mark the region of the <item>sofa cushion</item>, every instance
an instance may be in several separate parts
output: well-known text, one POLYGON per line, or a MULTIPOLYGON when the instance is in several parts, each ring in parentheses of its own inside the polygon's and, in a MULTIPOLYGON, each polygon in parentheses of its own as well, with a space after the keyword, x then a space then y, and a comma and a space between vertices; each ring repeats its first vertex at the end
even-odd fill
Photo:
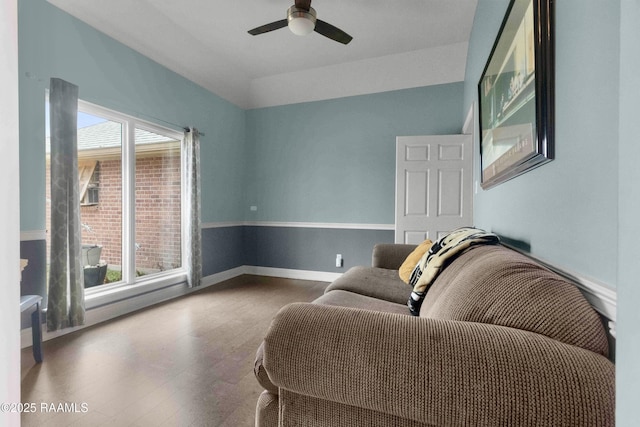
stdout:
POLYGON ((429 425, 421 422, 388 414, 371 409, 355 406, 311 396, 283 390, 282 397, 283 403, 281 413, 284 422, 279 425, 292 426, 391 426, 414 427, 428 427, 429 425))
POLYGON ((411 244, 401 244, 379 243, 374 246, 372 254, 372 267, 389 269, 397 271, 410 253, 415 249, 417 245, 411 244))
POLYGON ((500 245, 475 247, 462 254, 443 270, 434 282, 425 298, 419 316, 430 318, 495 324, 535 332, 569 344, 578 346, 606 356, 608 352, 608 344, 604 328, 598 315, 575 285, 543 267, 532 259, 500 245))
POLYGON ((410 253, 402 264, 399 269, 399 276, 405 283, 409 283, 410 276, 425 254, 433 244, 432 240, 427 239, 419 245, 410 253))
POLYGON ((334 290, 325 294, 313 301, 314 304, 319 304, 362 309, 399 314, 410 315, 405 304, 399 304, 346 291, 338 290, 334 290))
POLYGON ((357 266, 351 268, 327 287, 325 293, 335 290, 343 290, 404 305, 405 306, 411 292, 412 288, 400 279, 397 270, 391 270, 382 268, 357 266))
POLYGON ((279 396, 270 392, 265 389, 259 397, 256 408, 255 419, 255 427, 265 427, 276 426, 278 425, 279 411, 279 396))

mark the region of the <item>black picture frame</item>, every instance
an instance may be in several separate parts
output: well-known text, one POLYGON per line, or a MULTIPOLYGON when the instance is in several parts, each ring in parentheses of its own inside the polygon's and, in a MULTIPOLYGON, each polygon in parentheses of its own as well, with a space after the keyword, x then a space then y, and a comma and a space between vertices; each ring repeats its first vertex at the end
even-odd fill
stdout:
POLYGON ((511 0, 497 37, 478 84, 479 108, 481 184, 483 189, 488 189, 533 169, 554 159, 554 0, 511 0))

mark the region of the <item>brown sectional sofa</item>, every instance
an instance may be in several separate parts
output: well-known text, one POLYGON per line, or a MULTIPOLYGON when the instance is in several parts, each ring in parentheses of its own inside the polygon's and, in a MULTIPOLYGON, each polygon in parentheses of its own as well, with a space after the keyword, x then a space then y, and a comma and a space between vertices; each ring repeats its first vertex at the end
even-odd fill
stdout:
POLYGON ((501 245, 479 246, 464 252, 442 271, 427 294, 418 317, 411 316, 406 305, 411 288, 399 279, 397 269, 415 246, 385 244, 374 247, 373 267, 353 267, 329 286, 324 295, 312 303, 299 303, 286 306, 276 316, 257 355, 255 369, 258 380, 265 389, 258 401, 255 426, 613 426, 615 407, 615 369, 608 357, 608 342, 601 319, 574 285, 525 256, 501 245))

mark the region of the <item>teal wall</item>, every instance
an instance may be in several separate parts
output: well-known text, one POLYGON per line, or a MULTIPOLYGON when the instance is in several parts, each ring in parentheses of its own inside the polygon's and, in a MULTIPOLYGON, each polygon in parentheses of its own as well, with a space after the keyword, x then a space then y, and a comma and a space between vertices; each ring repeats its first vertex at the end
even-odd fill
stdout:
MULTIPOLYGON (((394 223, 395 139, 396 135, 459 133, 461 126, 463 83, 457 83, 246 111, 235 106, 143 56, 42 0, 26 0, 19 3, 20 133, 21 192, 21 231, 42 231, 45 226, 45 127, 44 112, 45 90, 51 77, 62 78, 80 86, 80 99, 176 129, 190 124, 206 134, 201 140, 202 200, 202 223, 230 222, 228 228, 203 228, 204 255, 203 270, 209 275, 247 264, 283 268, 334 271, 335 253, 343 253, 346 266, 370 261, 372 242, 393 240, 390 230, 359 230, 340 232, 330 229, 247 229, 233 225, 241 221, 256 221, 390 224, 394 223), (275 259, 253 249, 258 242, 265 251, 277 247, 287 252, 283 257, 275 259), (258 206, 258 211, 250 211, 249 206, 258 206), (300 235, 311 236, 311 243, 300 235)), ((35 293, 44 293, 45 256, 42 241, 22 241, 21 254, 31 260, 25 274, 36 287, 35 293)))
POLYGON ((640 234, 640 170, 637 163, 640 158, 640 145, 638 141, 638 119, 640 112, 638 101, 640 97, 640 82, 637 71, 640 67, 640 50, 637 45, 640 38, 640 0, 621 0, 620 16, 620 119, 619 142, 619 216, 618 245, 619 249, 617 298, 618 303, 617 377, 617 426, 631 427, 638 424, 638 396, 640 396, 640 364, 637 359, 640 352, 640 248, 637 241, 640 234))
MULTIPOLYGON (((619 31, 620 7, 618 2, 565 0, 556 2, 556 96, 555 100, 556 160, 487 191, 480 190, 474 199, 474 218, 476 225, 528 244, 532 254, 613 287, 617 285, 617 277, 618 161, 619 31)), ((465 82, 465 112, 477 97, 477 85, 508 4, 505 0, 480 0, 471 37, 465 82)), ((476 160, 480 151, 476 132, 476 160)), ((475 178, 479 179, 477 160, 475 178)))
POLYGON ((45 131, 44 112, 45 90, 51 77, 62 78, 79 86, 81 99, 176 129, 189 125, 197 127, 207 135, 201 139, 202 173, 202 187, 206 189, 202 199, 202 217, 204 222, 236 220, 241 216, 243 171, 241 167, 245 140, 245 111, 237 107, 95 30, 43 0, 19 1, 20 138, 21 231, 45 230, 45 158, 44 145, 45 131))
MULTIPOLYGON (((637 356, 640 352, 640 247, 637 242, 640 231, 640 180, 638 132, 640 85, 637 72, 640 66, 640 51, 637 44, 640 39, 640 0, 601 1, 563 0, 556 2, 556 160, 488 191, 482 191, 474 198, 475 220, 478 225, 530 242, 533 253, 562 267, 596 279, 617 290, 616 380, 617 384, 616 426, 636 426, 638 417, 637 403, 640 392, 640 366, 637 356)), ((476 86, 500 24, 500 19, 507 7, 508 0, 479 0, 469 51, 465 84, 464 105, 466 110, 476 98, 476 86)))
POLYGON ((394 224, 395 182, 395 137, 401 135, 441 134, 460 133, 461 127, 463 84, 456 83, 315 102, 251 110, 247 112, 247 154, 245 219, 253 221, 318 222, 394 224), (257 211, 250 211, 248 206, 257 206, 257 211))
POLYGON ((19 2, 20 89, 21 231, 43 230, 45 218, 44 96, 50 77, 59 77, 78 85, 81 99, 173 128, 194 125, 207 135, 202 138, 202 219, 203 223, 244 220, 322 222, 393 223, 395 135, 459 133, 462 110, 462 83, 458 83, 285 106, 244 111, 134 51, 42 0, 19 2), (258 206, 258 212, 249 211, 251 205, 258 206))

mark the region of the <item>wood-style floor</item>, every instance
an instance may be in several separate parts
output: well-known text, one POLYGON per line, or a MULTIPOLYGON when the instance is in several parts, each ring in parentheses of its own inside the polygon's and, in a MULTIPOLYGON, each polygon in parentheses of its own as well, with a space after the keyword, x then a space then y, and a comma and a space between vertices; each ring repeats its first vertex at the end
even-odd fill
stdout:
POLYGON ((22 350, 21 391, 23 404, 34 402, 37 406, 37 413, 21 415, 22 426, 227 426, 232 427, 253 426, 256 400, 262 391, 253 374, 253 364, 256 351, 274 315, 288 302, 311 301, 323 293, 327 283, 252 276, 242 276, 178 299, 157 305, 123 317, 45 342, 43 364, 35 364, 30 347, 22 350), (61 409, 66 402, 66 410, 75 408, 77 412, 43 412, 42 403, 48 408, 61 409))

